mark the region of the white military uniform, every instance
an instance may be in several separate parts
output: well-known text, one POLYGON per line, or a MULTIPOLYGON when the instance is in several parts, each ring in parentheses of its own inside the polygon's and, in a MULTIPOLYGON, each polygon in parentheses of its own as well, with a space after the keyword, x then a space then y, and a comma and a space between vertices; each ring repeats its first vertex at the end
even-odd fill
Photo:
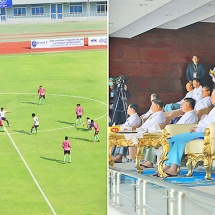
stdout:
MULTIPOLYGON (((190 124, 197 123, 198 119, 198 117, 195 112, 196 111, 192 110, 184 114, 176 124, 190 124)), ((162 151, 161 146, 159 149, 155 149, 151 147, 152 148, 147 149, 145 153, 145 159, 151 162, 152 163, 156 162, 155 161, 156 156, 154 155, 157 155, 157 162, 158 162, 160 157, 162 153, 162 151)))
POLYGON ((197 102, 203 98, 202 93, 202 86, 199 86, 199 88, 194 88, 193 93, 193 94, 192 98, 197 102))
POLYGON ((214 122, 215 122, 215 108, 214 108, 209 112, 210 113, 206 116, 201 120, 200 120, 196 129, 196 132, 204 132, 204 131, 208 125, 214 122))
POLYGON ((152 114, 153 114, 153 111, 151 110, 151 106, 150 108, 145 114, 141 115, 143 118, 147 118, 148 117, 152 114))
POLYGON ((193 90, 192 90, 188 92, 187 92, 185 96, 181 101, 177 102, 176 103, 176 104, 180 104, 181 105, 185 98, 192 98, 193 96, 193 90))
POLYGON ((163 111, 160 111, 153 113, 143 124, 140 128, 144 129, 145 131, 149 130, 147 129, 153 126, 153 125, 158 124, 158 125, 161 124, 165 123, 166 119, 163 111))
MULTIPOLYGON (((166 119, 163 111, 159 111, 154 113, 145 121, 145 123, 140 127, 146 131, 151 127, 156 124, 161 124, 165 123, 166 119)), ((154 148, 150 147, 151 148, 144 149, 143 155, 144 153, 145 157, 145 160, 147 160, 153 163, 155 162, 155 157, 156 153, 154 148)))
POLYGON ((192 111, 187 112, 183 115, 182 116, 176 124, 193 124, 198 122, 198 117, 195 111, 194 110, 190 110, 192 111))
MULTIPOLYGON (((121 125, 121 130, 123 130, 128 126, 133 126, 140 125, 141 123, 141 118, 137 115, 139 114, 135 113, 131 115, 130 115, 127 119, 125 123, 121 125)), ((125 156, 127 155, 127 151, 128 147, 114 147, 112 152, 113 156, 118 156, 116 155, 121 154, 125 156)))
POLYGON ((208 97, 205 97, 197 102, 196 103, 194 109, 197 111, 201 109, 210 107, 212 104, 210 96, 206 96, 208 97))
POLYGON ((141 118, 137 115, 139 114, 135 113, 131 115, 127 118, 127 119, 125 123, 121 125, 121 130, 123 130, 128 126, 134 126, 142 124, 141 123, 141 118))

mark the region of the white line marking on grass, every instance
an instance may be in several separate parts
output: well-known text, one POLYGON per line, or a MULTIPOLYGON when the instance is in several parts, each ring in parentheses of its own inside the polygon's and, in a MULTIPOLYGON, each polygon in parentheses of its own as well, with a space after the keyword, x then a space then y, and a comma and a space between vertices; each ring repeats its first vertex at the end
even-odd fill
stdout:
MULTIPOLYGON (((64 95, 62 94, 47 94, 45 95, 52 96, 67 97, 78 98, 94 101, 102 104, 106 106, 107 106, 107 104, 98 100, 93 99, 85 97, 79 96, 64 95)), ((38 131, 38 133, 47 132, 53 131, 66 129, 76 127, 74 126, 65 126, 67 127, 58 128, 50 129, 46 130, 38 131)), ((6 95, 4 94, 9 95, 11 94, 18 95, 16 94, 21 95, 19 94, 24 95, 35 95, 35 93, 0 93, 0 95, 6 95)), ((106 112, 105 114, 97 118, 94 119, 97 120, 98 120, 108 115, 107 114, 106 112)), ((13 132, 10 134, 21 134, 23 133, 13 132)), ((84 124, 83 122, 82 124, 84 124)))
MULTIPOLYGON (((64 95, 62 94, 45 94, 48 96, 53 96, 68 97, 81 98, 83 99, 90 100, 98 102, 107 106, 107 104, 98 100, 85 97, 79 96, 64 95)), ((18 95, 35 95, 35 93, 0 93, 2 95, 13 95, 11 94, 18 95)))
MULTIPOLYGON (((44 132, 48 132, 57 130, 61 130, 74 127, 76 126, 66 126, 68 127, 57 128, 46 130, 38 131, 38 134, 40 131, 40 133, 44 132)), ((106 114, 100 117, 95 119, 96 120, 100 119, 101 118, 102 118, 108 114, 106 114)), ((18 134, 16 133, 10 133, 13 134, 18 134)), ((81 123, 82 125, 85 123, 81 123)))
POLYGON ((5 130, 8 136, 16 150, 20 156, 26 167, 34 181, 39 190, 47 203, 53 214, 56 215, 56 213, 53 208, 46 196, 43 191, 36 179, 33 174, 25 160, 22 155, 18 148, 13 140, 11 136, 5 127, 5 130))

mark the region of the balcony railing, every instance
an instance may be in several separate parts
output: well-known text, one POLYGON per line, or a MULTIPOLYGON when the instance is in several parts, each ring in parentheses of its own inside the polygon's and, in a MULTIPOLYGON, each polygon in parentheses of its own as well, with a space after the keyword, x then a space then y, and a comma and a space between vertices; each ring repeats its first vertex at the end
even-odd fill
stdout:
POLYGON ((109 205, 114 209, 124 214, 135 215, 187 215, 191 214, 200 215, 215 215, 215 206, 214 195, 207 194, 193 189, 180 186, 163 181, 160 180, 155 177, 146 176, 136 173, 131 173, 128 171, 115 170, 111 169, 109 171, 109 205))

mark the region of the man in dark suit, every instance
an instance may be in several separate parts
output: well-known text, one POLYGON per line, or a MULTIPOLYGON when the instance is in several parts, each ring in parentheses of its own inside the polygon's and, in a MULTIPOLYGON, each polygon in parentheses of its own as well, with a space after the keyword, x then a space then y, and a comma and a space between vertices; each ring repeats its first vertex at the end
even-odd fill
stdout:
POLYGON ((192 61, 194 62, 189 64, 186 71, 186 75, 188 82, 192 82, 194 78, 198 78, 200 80, 201 86, 204 82, 204 80, 206 73, 204 66, 201 64, 197 62, 199 62, 199 58, 197 56, 193 56, 192 61))

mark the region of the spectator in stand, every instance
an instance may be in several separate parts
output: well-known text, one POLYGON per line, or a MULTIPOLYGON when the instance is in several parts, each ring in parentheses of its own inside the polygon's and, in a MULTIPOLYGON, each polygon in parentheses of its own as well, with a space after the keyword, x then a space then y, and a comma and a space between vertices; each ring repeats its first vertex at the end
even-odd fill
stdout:
MULTIPOLYGON (((139 117, 142 119, 142 123, 144 123, 149 116, 153 114, 153 112, 151 108, 151 107, 150 105, 150 109, 144 114, 139 117)), ((158 94, 154 93, 152 94, 151 95, 150 102, 151 100, 151 102, 156 99, 159 100, 161 99, 159 98, 158 94)))
POLYGON ((210 107, 212 104, 210 96, 211 90, 209 86, 204 86, 202 89, 202 94, 203 98, 197 102, 196 103, 195 108, 194 106, 195 111, 199 111, 201 109, 210 107))
POLYGON ((163 102, 160 100, 153 100, 152 102, 152 106, 151 106, 153 113, 140 127, 144 132, 148 132, 148 129, 156 124, 161 124, 165 123, 166 119, 163 112, 163 102))
POLYGON ((129 116, 126 121, 122 126, 121 124, 121 129, 123 130, 127 130, 131 125, 131 130, 135 130, 137 127, 141 126, 141 120, 137 113, 138 111, 138 105, 136 104, 130 104, 128 107, 127 112, 129 116))
POLYGON ((194 78, 196 79, 193 79, 193 85, 194 89, 193 90, 193 94, 192 98, 197 102, 203 98, 202 93, 202 87, 200 83, 200 80, 198 78, 194 78))
MULTIPOLYGON (((204 138, 204 132, 206 127, 210 124, 214 122, 215 122, 215 108, 213 108, 206 117, 199 121, 198 125, 196 127, 192 127, 189 132, 184 133, 173 136, 169 141, 168 139, 170 146, 171 144, 170 150, 167 155, 168 159, 165 163, 166 165, 163 170, 170 177, 179 175, 178 174, 177 169, 180 165, 182 156, 183 156, 185 147, 188 142, 195 139, 200 139, 204 138)), ((211 96, 211 100, 213 105, 215 105, 215 89, 214 89, 211 96)), ((158 174, 155 176, 159 176, 158 174)))
POLYGON ((185 98, 181 106, 181 108, 184 113, 177 123, 175 124, 192 124, 197 123, 198 119, 198 115, 197 117, 195 110, 194 112, 195 102, 195 100, 191 98, 185 98))
MULTIPOLYGON (((185 98, 183 102, 182 103, 181 108, 184 113, 180 118, 175 124, 190 124, 197 123, 198 119, 198 117, 195 112, 194 109, 195 104, 195 100, 191 98, 185 98)), ((161 155, 161 148, 160 148, 157 150, 151 147, 152 148, 148 148, 145 153, 145 161, 141 164, 142 168, 153 168, 153 167, 156 162, 156 154, 157 156, 157 162, 158 162, 161 155)))
MULTIPOLYGON (((137 113, 138 111, 138 105, 136 104, 130 104, 128 107, 127 112, 129 116, 124 124, 121 125, 121 130, 127 130, 132 129, 130 130, 135 130, 135 128, 140 126, 141 124, 141 120, 137 113)), ((127 155, 127 151, 128 147, 121 147, 117 148, 115 146, 112 153, 114 156, 114 162, 119 163, 123 162, 122 161, 122 157, 127 155)))
MULTIPOLYGON (((160 125, 160 124, 164 124, 166 120, 163 110, 163 105, 162 101, 158 100, 154 100, 152 103, 152 106, 151 106, 153 113, 142 125, 138 130, 142 129, 144 132, 148 132, 148 128, 149 129, 157 124, 160 125)), ((144 150, 145 160, 143 164, 142 162, 142 166, 146 167, 147 168, 152 168, 154 164, 154 161, 155 157, 151 157, 151 150, 153 151, 152 153, 154 154, 154 148, 149 148, 144 150)))
POLYGON ((192 60, 193 62, 188 65, 186 72, 187 81, 192 83, 192 82, 195 78, 199 78, 201 84, 205 83, 204 82, 204 80, 206 73, 205 69, 203 65, 199 63, 199 59, 198 57, 194 55, 192 58, 192 60))
POLYGON ((180 107, 185 98, 192 98, 193 94, 193 88, 192 83, 188 82, 186 85, 186 90, 188 91, 184 98, 180 101, 175 103, 166 104, 164 108, 164 111, 167 112, 178 109, 180 109, 180 107))

